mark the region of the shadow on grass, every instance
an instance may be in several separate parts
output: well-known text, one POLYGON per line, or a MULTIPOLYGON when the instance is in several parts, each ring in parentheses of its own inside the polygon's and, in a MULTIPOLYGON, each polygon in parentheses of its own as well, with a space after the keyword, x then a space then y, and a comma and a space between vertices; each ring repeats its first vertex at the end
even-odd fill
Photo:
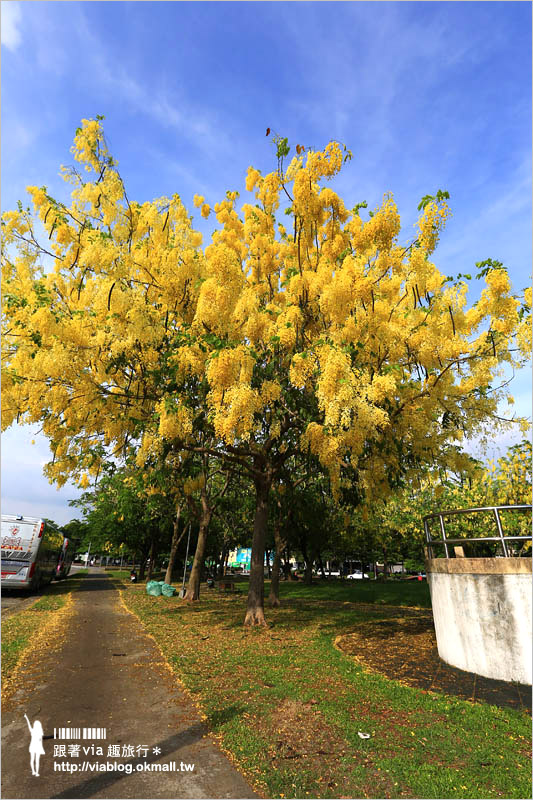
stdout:
MULTIPOLYGON (((350 631, 364 620, 401 618, 408 614, 414 617, 431 615, 431 611, 426 609, 408 609, 393 606, 347 604, 338 601, 318 602, 310 602, 304 599, 283 598, 281 607, 274 608, 265 607, 266 628, 260 627, 244 628, 243 623, 246 607, 245 597, 203 595, 197 604, 186 604, 179 597, 165 598, 152 598, 151 606, 144 606, 142 613, 148 616, 163 616, 177 620, 191 616, 201 622, 205 622, 228 631, 238 631, 247 636, 271 635, 275 638, 290 636, 292 631, 297 629, 300 634, 307 629, 332 636, 350 631)), ((139 592, 140 596, 145 597, 144 593, 139 592)))
POLYGON ((218 710, 212 711, 208 716, 208 724, 210 729, 215 729, 230 721, 236 717, 240 717, 246 710, 246 706, 240 704, 238 705, 234 704, 218 710))
POLYGON ((367 620, 338 640, 337 645, 345 654, 354 656, 358 662, 392 680, 399 680, 415 688, 450 695, 473 702, 480 701, 500 707, 508 707, 531 714, 531 687, 486 677, 462 670, 445 663, 439 658, 432 616, 428 613, 415 618, 367 620))
POLYGON ((284 582, 280 584, 280 598, 284 598, 329 601, 333 602, 374 603, 397 606, 409 606, 430 608, 431 604, 429 588, 426 582, 393 580, 387 581, 364 580, 358 581, 344 581, 336 579, 318 579, 312 585, 308 586, 301 582, 284 582))

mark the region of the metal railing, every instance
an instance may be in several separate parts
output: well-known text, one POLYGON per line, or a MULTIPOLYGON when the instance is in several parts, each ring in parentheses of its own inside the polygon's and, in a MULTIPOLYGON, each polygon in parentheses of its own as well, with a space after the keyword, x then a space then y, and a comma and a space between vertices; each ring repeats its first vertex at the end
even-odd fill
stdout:
POLYGON ((532 510, 532 505, 515 505, 513 506, 494 506, 444 511, 435 512, 423 518, 426 541, 429 558, 433 558, 433 545, 444 545, 445 558, 450 558, 449 545, 462 545, 466 543, 496 542, 501 544, 504 557, 510 557, 508 542, 515 541, 532 541, 532 535, 508 535, 504 534, 500 512, 523 512, 532 510), (444 518, 481 512, 492 512, 498 533, 496 536, 477 537, 479 536, 447 537, 444 518), (438 519, 439 523, 441 536, 432 540, 428 521, 438 519))

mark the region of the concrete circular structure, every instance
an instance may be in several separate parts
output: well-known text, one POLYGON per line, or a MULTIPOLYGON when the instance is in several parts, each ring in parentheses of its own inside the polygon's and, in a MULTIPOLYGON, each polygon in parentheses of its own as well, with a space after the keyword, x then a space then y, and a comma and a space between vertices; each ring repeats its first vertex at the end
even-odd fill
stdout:
POLYGON ((515 557, 477 558, 431 558, 426 560, 426 570, 430 588, 436 636, 439 655, 447 664, 490 678, 527 684, 532 684, 532 559, 515 557))

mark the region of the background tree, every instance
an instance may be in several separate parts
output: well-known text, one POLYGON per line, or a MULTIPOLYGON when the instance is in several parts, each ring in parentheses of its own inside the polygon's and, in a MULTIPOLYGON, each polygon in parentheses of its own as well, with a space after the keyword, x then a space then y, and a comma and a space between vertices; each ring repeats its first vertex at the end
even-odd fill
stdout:
POLYGON ((141 472, 131 467, 118 468, 113 464, 108 464, 93 491, 85 492, 80 499, 71 503, 84 509, 93 549, 108 550, 110 546, 117 550, 123 546, 132 556, 135 562, 137 556, 140 562, 140 579, 144 579, 145 568, 149 558, 148 578, 152 575, 159 553, 167 548, 170 538, 174 507, 171 493, 154 485, 154 478, 161 482, 162 476, 147 471, 141 472))
MULTIPOLYGON (((430 472, 393 494, 385 501, 379 503, 370 511, 356 511, 351 517, 348 535, 354 549, 362 552, 367 545, 385 561, 400 560, 417 564, 417 569, 423 569, 425 538, 423 517, 439 511, 449 511, 490 506, 529 505, 531 501, 531 443, 527 440, 513 446, 498 461, 485 464, 472 457, 467 471, 457 473, 452 471, 430 472)), ((458 517, 445 517, 448 534, 460 538, 498 535, 492 512, 458 517)), ((527 535, 530 524, 530 513, 502 512, 504 534, 527 535)), ((470 545, 472 555, 493 555, 497 552, 501 554, 499 545, 470 545)), ((433 536, 439 536, 441 531, 434 529, 433 536)), ((531 552, 529 543, 523 553, 531 552)))

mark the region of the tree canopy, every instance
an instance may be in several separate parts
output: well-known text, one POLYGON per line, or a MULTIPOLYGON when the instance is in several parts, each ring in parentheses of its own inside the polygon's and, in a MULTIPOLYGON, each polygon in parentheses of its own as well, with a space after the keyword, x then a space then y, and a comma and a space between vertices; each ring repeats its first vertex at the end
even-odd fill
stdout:
POLYGON ((34 210, 21 206, 3 215, 4 380, 3 423, 39 423, 54 452, 46 474, 59 484, 74 476, 84 488, 110 454, 125 455, 134 442, 138 467, 167 453, 206 453, 248 476, 255 486, 256 502, 248 623, 263 623, 262 575, 269 492, 291 460, 314 454, 328 475, 334 496, 340 497, 344 481, 355 487, 361 502, 374 503, 427 464, 460 470, 469 461, 453 443, 498 422, 498 403, 507 393, 501 367, 520 367, 529 350, 528 319, 532 298, 514 296, 504 265, 490 260, 478 266, 485 285, 479 300, 468 306, 466 281, 444 276, 431 259, 450 212, 445 191, 422 199, 415 238, 400 243, 400 217, 391 194, 363 221, 362 204, 349 209, 329 184, 352 154, 335 141, 319 152, 300 147, 287 165, 289 142, 276 136, 277 168, 265 176, 250 166, 245 185, 253 200, 239 205, 236 190, 212 207, 199 195, 194 200, 204 218, 214 212, 218 225, 207 247, 178 195, 141 203, 130 199, 97 119, 83 121, 75 136, 73 154, 81 168, 61 168, 73 191, 69 205, 52 198, 45 187, 28 187, 34 210), (45 231, 44 241, 37 236, 36 219, 45 231))

